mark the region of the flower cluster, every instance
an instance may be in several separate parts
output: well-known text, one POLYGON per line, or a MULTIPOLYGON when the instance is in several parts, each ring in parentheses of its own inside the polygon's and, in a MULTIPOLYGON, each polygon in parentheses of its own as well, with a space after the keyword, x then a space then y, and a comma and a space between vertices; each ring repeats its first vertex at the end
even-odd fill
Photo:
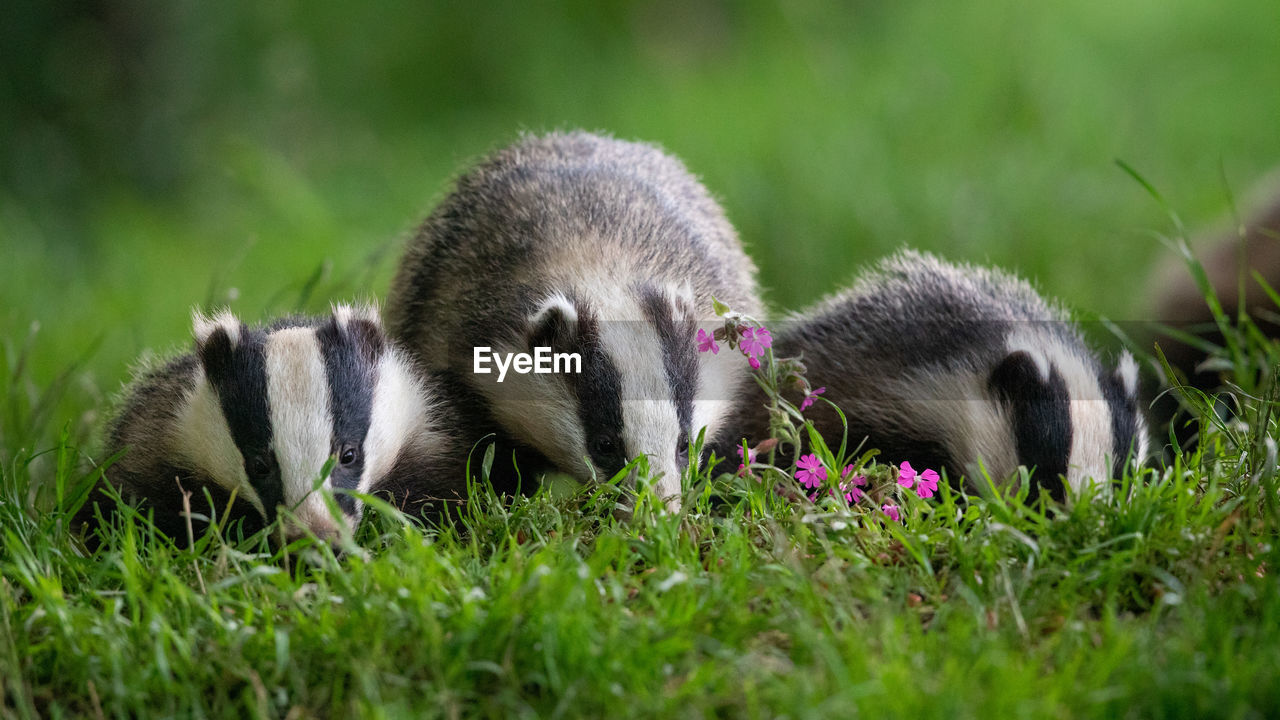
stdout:
MULTIPOLYGON (((816 501, 818 496, 816 491, 828 477, 826 469, 815 454, 809 454, 801 457, 797 464, 796 479, 801 483, 802 487, 814 490, 809 496, 811 501, 816 501)), ((854 470, 854 465, 848 464, 841 473, 841 478, 836 488, 830 490, 829 494, 834 497, 839 493, 849 503, 857 502, 865 497, 865 492, 859 488, 867 485, 868 481, 865 476, 857 475, 850 477, 854 470)))
MULTIPOLYGON (((828 477, 828 471, 816 454, 805 454, 798 460, 795 478, 808 493, 809 500, 816 502, 820 495, 819 490, 828 477)), ((897 484, 907 490, 913 489, 919 497, 927 499, 936 495, 940 475, 930 468, 918 473, 907 462, 903 462, 899 468, 897 484)), ((862 488, 869 486, 868 477, 854 474, 855 465, 849 464, 843 469, 839 482, 827 493, 833 497, 842 497, 850 505, 871 497, 862 488)), ((895 522, 902 522, 902 508, 893 502, 880 505, 881 512, 895 522)))
POLYGON ((704 329, 699 329, 696 336, 698 351, 718 354, 719 350, 718 340, 726 342, 731 349, 736 348, 746 356, 752 368, 757 370, 761 369, 761 359, 766 355, 766 350, 772 347, 772 339, 770 331, 762 326, 749 324, 743 319, 736 316, 727 317, 725 326, 709 333, 704 329))
MULTIPOLYGON (((760 371, 759 379, 769 398, 770 436, 745 453, 739 446, 738 476, 760 479, 751 473, 759 454, 767 456, 763 468, 774 468, 774 451, 781 445, 797 448, 805 444, 814 426, 801 414, 815 405, 828 388, 810 386, 801 357, 774 357, 769 351, 773 346, 771 332, 752 318, 734 312, 722 303, 713 299, 716 314, 723 319, 723 324, 712 332, 700 328, 695 336, 699 353, 718 354, 721 342, 744 355, 753 369, 760 371), (761 360, 771 359, 766 369, 761 360), (798 402, 788 399, 798 397, 798 402)), ((844 500, 849 505, 866 501, 873 506, 892 496, 892 476, 883 478, 884 484, 873 488, 867 475, 855 474, 856 464, 846 464, 838 479, 831 483, 828 468, 818 455, 827 451, 820 447, 817 452, 802 455, 797 461, 794 477, 805 497, 815 502, 823 495, 822 488, 827 485, 826 495, 844 500)), ((899 466, 896 481, 901 490, 912 490, 921 498, 932 498, 938 490, 939 474, 930 468, 918 473, 906 461, 899 466)), ((903 510, 897 503, 883 502, 879 507, 880 512, 894 522, 903 522, 903 510)), ((802 497, 787 483, 775 488, 786 497, 800 502, 802 497)), ((844 458, 837 458, 831 469, 835 469, 844 458)))

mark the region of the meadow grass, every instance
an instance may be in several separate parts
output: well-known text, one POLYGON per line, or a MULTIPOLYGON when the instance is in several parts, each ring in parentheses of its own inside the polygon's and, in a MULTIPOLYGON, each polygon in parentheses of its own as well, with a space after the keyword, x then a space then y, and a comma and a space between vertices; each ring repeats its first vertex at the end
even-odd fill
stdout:
MULTIPOLYGON (((643 489, 629 521, 616 518, 617 482, 514 499, 494 497, 479 461, 470 504, 460 516, 423 528, 384 506, 336 548, 304 539, 283 548, 222 523, 183 551, 150 530, 144 516, 127 517, 104 529, 104 547, 89 554, 65 526, 97 472, 70 428, 50 413, 67 383, 27 387, 21 353, 10 358, 0 487, 0 716, 17 718, 90 716, 269 717, 364 716, 387 717, 739 717, 1265 717, 1280 706, 1280 591, 1275 574, 1280 513, 1276 472, 1275 370, 1280 351, 1242 320, 1221 317, 1229 336, 1219 354, 1236 356, 1239 381, 1227 385, 1236 415, 1223 419, 1209 398, 1186 397, 1203 429, 1199 449, 1122 479, 1112 491, 1088 491, 1067 507, 1025 502, 1025 492, 989 486, 980 496, 960 496, 944 484, 932 500, 897 491, 904 522, 892 522, 871 503, 809 502, 774 487, 792 482, 793 457, 748 475, 689 471, 684 512, 666 515, 643 489), (23 451, 53 437, 42 453, 23 451)), ((872 467, 869 474, 891 478, 893 469, 872 467)))

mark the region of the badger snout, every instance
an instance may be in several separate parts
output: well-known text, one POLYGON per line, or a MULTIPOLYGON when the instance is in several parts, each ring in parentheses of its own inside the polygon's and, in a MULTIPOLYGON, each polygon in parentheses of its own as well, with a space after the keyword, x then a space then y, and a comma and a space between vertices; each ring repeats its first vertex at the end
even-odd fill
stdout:
POLYGON ((354 521, 344 516, 336 519, 322 498, 314 494, 304 500, 282 523, 282 530, 287 542, 293 542, 309 535, 329 544, 334 544, 341 538, 344 532, 349 531, 354 525, 354 521))
MULTIPOLYGON (((672 513, 678 513, 682 506, 682 469, 674 455, 670 457, 648 454, 652 491, 657 498, 661 499, 667 510, 672 513)), ((631 479, 633 487, 636 479, 636 471, 633 470, 631 479)))

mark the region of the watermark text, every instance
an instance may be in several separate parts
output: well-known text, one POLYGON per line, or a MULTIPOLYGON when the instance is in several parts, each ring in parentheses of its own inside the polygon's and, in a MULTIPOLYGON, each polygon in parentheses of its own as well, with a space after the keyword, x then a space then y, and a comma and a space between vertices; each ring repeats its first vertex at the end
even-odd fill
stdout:
POLYGON ((550 347, 534 347, 532 353, 506 353, 494 352, 489 346, 476 346, 473 353, 473 372, 477 374, 491 374, 495 366, 498 374, 497 382, 502 383, 507 373, 512 370, 518 374, 580 374, 582 365, 581 356, 577 353, 554 353, 550 347))

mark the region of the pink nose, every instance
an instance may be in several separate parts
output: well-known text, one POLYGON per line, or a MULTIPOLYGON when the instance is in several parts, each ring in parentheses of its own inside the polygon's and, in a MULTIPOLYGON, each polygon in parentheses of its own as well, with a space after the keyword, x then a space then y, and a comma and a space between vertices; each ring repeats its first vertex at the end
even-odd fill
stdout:
POLYGON ((340 538, 340 527, 328 516, 318 517, 304 513, 299 513, 295 521, 290 521, 286 526, 284 532, 286 540, 290 543, 303 538, 309 535, 329 544, 333 544, 340 538))

